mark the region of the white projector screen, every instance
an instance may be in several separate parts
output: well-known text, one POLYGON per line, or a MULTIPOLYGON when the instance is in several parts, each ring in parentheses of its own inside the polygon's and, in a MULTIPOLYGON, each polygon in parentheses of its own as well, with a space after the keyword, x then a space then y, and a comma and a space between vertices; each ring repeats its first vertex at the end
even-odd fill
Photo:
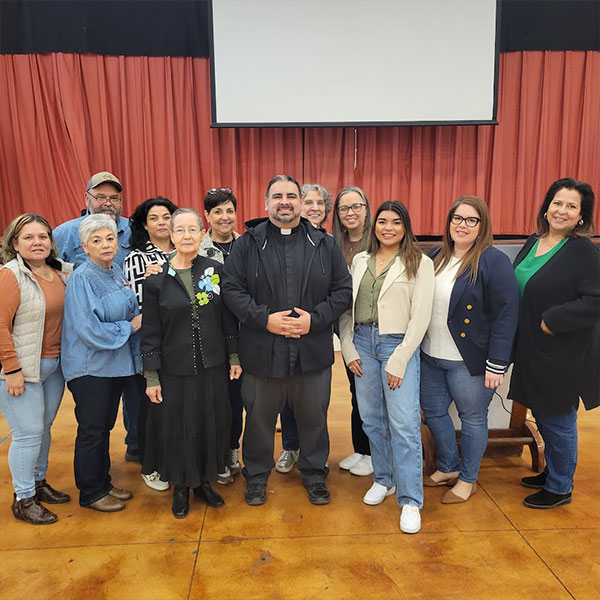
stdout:
POLYGON ((417 125, 450 124, 495 124, 499 26, 498 0, 212 0, 211 81, 213 127, 262 126, 417 125))

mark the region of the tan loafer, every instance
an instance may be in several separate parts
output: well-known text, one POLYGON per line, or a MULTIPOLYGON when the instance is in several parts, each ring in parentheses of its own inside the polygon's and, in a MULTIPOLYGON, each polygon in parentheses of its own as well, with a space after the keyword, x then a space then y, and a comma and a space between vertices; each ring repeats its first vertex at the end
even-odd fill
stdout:
POLYGON ((124 489, 114 487, 109 491, 109 495, 122 501, 130 500, 133 496, 131 491, 124 489))
POLYGON ((101 512, 116 512, 124 509, 126 506, 124 503, 115 497, 109 494, 93 503, 88 507, 101 512))
POLYGON ((463 503, 465 502, 478 491, 477 483, 474 483, 472 487, 470 495, 466 499, 456 494, 451 490, 447 491, 442 498, 441 503, 444 504, 450 504, 463 503))

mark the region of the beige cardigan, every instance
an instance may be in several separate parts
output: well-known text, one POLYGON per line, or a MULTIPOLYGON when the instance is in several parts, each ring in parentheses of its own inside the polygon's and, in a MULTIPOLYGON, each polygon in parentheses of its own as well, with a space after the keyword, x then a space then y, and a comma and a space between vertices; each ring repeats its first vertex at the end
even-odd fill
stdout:
MULTIPOLYGON (((430 258, 423 255, 415 279, 408 280, 402 260, 398 256, 387 273, 378 300, 378 325, 380 334, 404 334, 404 340, 391 355, 385 368, 386 372, 398 377, 404 377, 408 361, 420 344, 427 330, 431 316, 435 281, 433 264, 430 258)), ((360 357, 353 343, 354 322, 354 307, 360 283, 367 268, 368 252, 361 252, 355 256, 351 267, 353 286, 353 300, 351 308, 340 317, 340 338, 343 357, 347 364, 360 357)))

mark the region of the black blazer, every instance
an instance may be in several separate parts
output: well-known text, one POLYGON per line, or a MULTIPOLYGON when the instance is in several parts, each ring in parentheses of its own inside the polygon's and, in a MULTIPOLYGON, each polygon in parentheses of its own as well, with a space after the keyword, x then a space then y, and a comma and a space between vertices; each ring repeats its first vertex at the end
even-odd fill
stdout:
MULTIPOLYGON (((471 375, 483 375, 486 369, 495 373, 505 373, 511 361, 512 347, 518 319, 519 305, 519 294, 518 287, 510 261, 506 255, 496 248, 489 247, 482 254, 479 261, 478 275, 476 281, 471 285, 469 272, 462 273, 456 280, 451 294, 447 324, 454 341, 471 375)), ((437 248, 430 253, 432 258, 441 250, 437 248)))
POLYGON ((237 353, 237 322, 222 301, 222 264, 206 257, 198 256, 192 261, 192 277, 195 292, 204 295, 191 301, 184 285, 169 263, 164 264, 161 274, 147 278, 143 286, 143 297, 141 339, 142 360, 145 370, 161 370, 169 375, 184 376, 197 374, 202 367, 206 368, 225 363, 228 354, 237 353), (192 301, 198 305, 198 323, 193 323, 192 301), (218 276, 217 288, 212 275, 218 276), (198 332, 197 336, 193 334, 194 327, 198 332))
MULTIPOLYGON (((588 408, 600 405, 600 380, 598 374, 598 325, 600 317, 600 253, 590 240, 582 238, 572 238, 540 269, 527 281, 522 298, 515 352, 515 360, 509 397, 540 413, 562 413, 578 405, 580 396, 588 408), (552 332, 551 336, 544 334, 540 327, 542 319, 552 332), (596 352, 595 367, 590 354, 596 352)), ((525 258, 537 239, 537 235, 531 235, 514 261, 515 267, 525 258)))

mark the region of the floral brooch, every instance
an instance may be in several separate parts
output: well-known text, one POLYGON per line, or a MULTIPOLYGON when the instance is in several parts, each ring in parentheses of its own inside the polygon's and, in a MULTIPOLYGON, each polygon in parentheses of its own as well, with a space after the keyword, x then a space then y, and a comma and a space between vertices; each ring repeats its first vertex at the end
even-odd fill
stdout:
POLYGON ((196 295, 199 306, 203 306, 209 303, 214 297, 214 295, 220 295, 220 276, 214 272, 214 267, 208 267, 204 272, 198 283, 199 292, 196 295))

